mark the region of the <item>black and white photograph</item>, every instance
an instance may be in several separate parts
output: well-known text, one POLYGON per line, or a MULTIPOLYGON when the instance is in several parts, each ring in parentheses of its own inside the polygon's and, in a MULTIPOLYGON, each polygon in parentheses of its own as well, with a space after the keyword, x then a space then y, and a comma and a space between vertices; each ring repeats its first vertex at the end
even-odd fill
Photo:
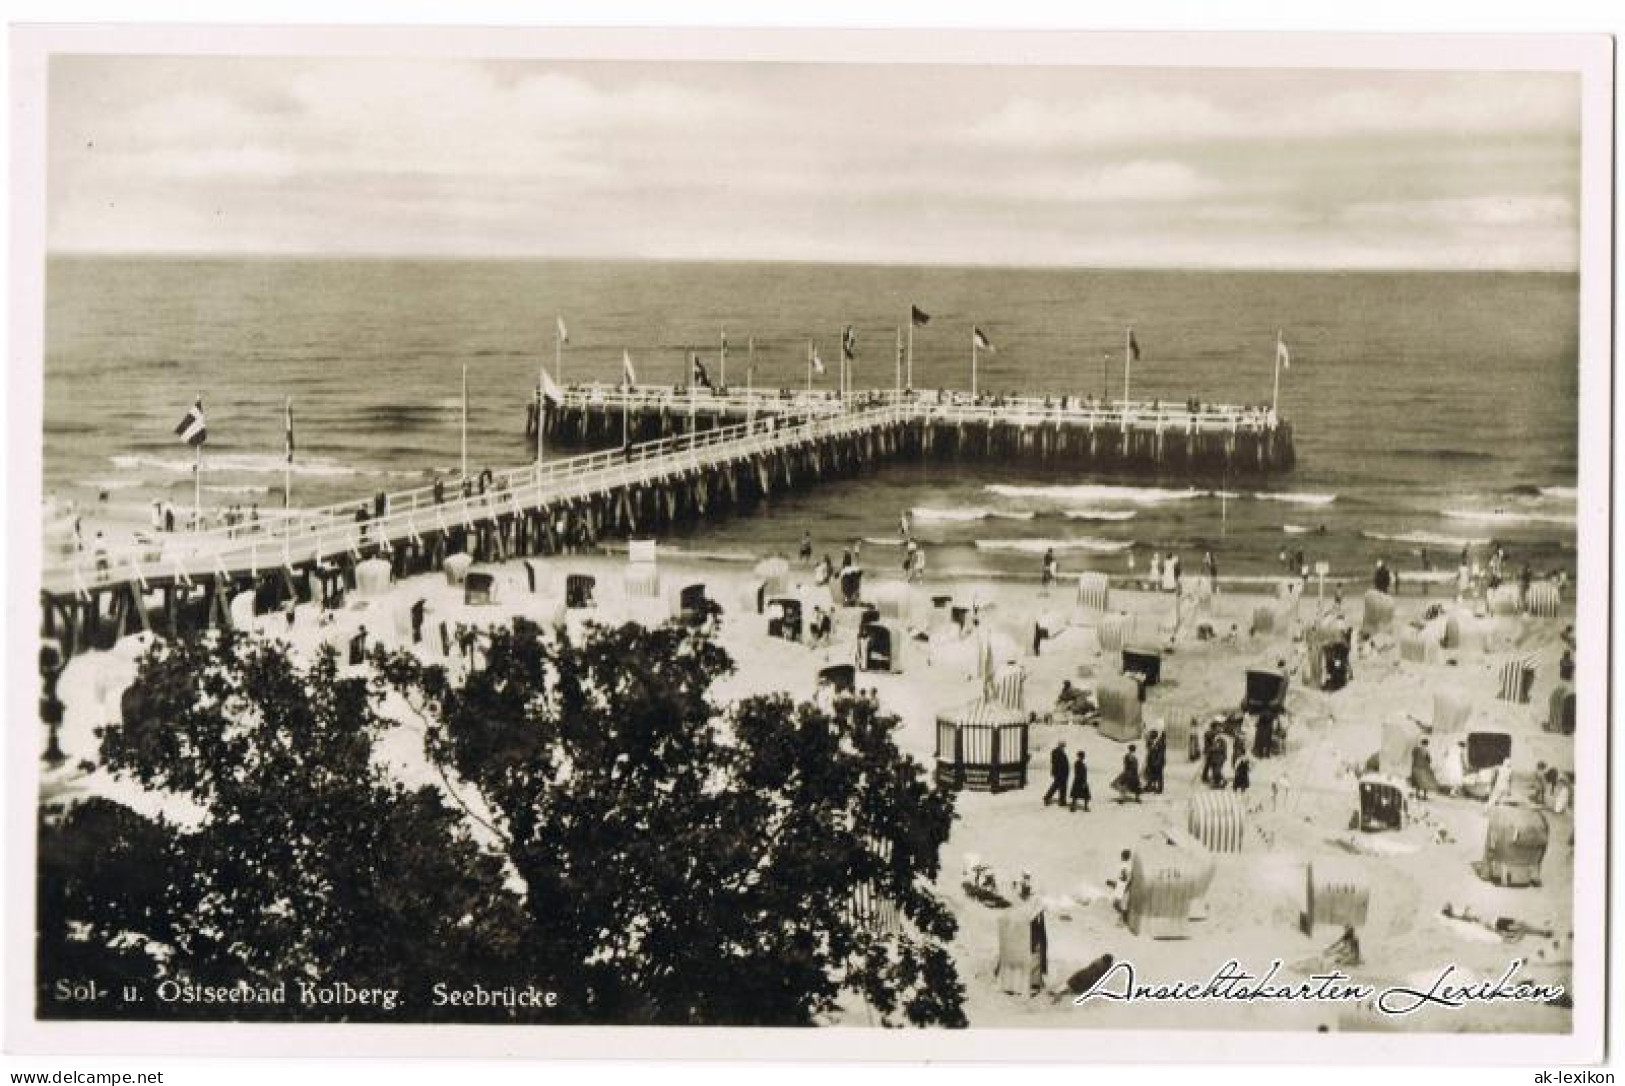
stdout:
POLYGON ((408 40, 360 28, 184 36, 38 29, 18 56, 37 135, 13 139, 39 201, 12 261, 34 278, 33 337, 14 335, 13 444, 32 447, 36 473, 12 482, 13 594, 11 811, 29 852, 10 856, 9 1041, 44 1050, 138 1027, 234 1045, 220 1025, 329 1026, 333 1054, 451 1047, 472 1028, 581 1055, 676 1045, 690 1027, 728 1027, 745 1055, 787 1026, 797 1055, 951 1056, 1020 1029, 1023 1051, 1175 1059, 1198 1037, 1227 1037, 1232 1055, 1354 1057, 1594 1059, 1601 1050, 1607 788, 1611 41, 1585 38, 1138 37, 885 32, 450 31, 408 40))

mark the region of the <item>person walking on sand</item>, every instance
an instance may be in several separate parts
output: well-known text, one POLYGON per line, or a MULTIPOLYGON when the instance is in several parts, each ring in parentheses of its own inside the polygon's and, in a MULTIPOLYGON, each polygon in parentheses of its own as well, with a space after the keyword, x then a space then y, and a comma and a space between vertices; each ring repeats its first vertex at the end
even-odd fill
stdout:
POLYGON ((1042 565, 1041 583, 1043 587, 1049 587, 1055 582, 1057 573, 1057 563, 1053 547, 1047 549, 1044 555, 1042 565))
POLYGON ((1053 798, 1058 804, 1065 805, 1068 801, 1068 789, 1070 769, 1064 740, 1056 743, 1051 752, 1051 784, 1043 799, 1043 804, 1047 807, 1053 798))
POLYGON ((1154 730, 1147 736, 1147 746, 1144 791, 1162 794, 1164 790, 1164 779, 1166 760, 1166 736, 1163 730, 1154 730))
POLYGON ((1142 785, 1140 775, 1140 767, 1135 745, 1131 744, 1124 756, 1122 771, 1113 782, 1113 787, 1116 791, 1120 802, 1125 802, 1131 797, 1136 803, 1141 802, 1142 785))
POLYGON ((1076 811, 1081 801, 1085 813, 1090 812, 1091 795, 1088 779, 1088 769, 1084 750, 1080 750, 1076 753, 1072 769, 1070 800, 1070 810, 1076 811))
POLYGON ((813 560, 813 547, 810 532, 804 530, 799 549, 799 558, 803 565, 810 565, 813 560))

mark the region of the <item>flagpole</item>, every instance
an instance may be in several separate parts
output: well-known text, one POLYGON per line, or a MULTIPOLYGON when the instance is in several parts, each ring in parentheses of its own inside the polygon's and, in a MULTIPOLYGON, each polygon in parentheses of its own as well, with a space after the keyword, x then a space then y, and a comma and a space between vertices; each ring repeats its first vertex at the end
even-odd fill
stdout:
POLYGON ((978 390, 978 344, 975 330, 973 327, 972 342, 971 386, 970 391, 972 399, 976 398, 978 390))
POLYGON ((555 367, 561 387, 564 385, 564 376, 562 370, 562 350, 563 338, 561 322, 556 318, 555 339, 555 367))
POLYGON ((747 420, 748 428, 753 429, 754 419, 753 379, 754 369, 754 335, 748 337, 747 348, 747 420))
POLYGON ((900 403, 902 398, 903 336, 900 326, 896 331, 896 339, 895 392, 894 403, 900 403))
POLYGON ((203 444, 199 443, 195 448, 195 456, 194 479, 195 486, 194 503, 194 532, 201 531, 203 526, 201 514, 201 476, 203 468, 203 444))
POLYGON ((462 479, 466 480, 468 476, 467 453, 468 395, 468 367, 466 363, 462 366, 462 401, 461 424, 461 451, 460 458, 462 479))
POLYGON ((913 390, 912 371, 914 325, 913 312, 911 306, 910 320, 908 325, 907 340, 906 375, 906 388, 913 390))
POLYGON ((538 368, 537 403, 536 426, 536 463, 538 471, 538 482, 540 478, 540 472, 543 462, 543 426, 545 407, 545 383, 544 376, 545 370, 539 360, 538 368))
POLYGON ((728 387, 726 376, 727 346, 725 325, 720 327, 719 364, 721 388, 725 393, 728 387))
MULTIPOLYGON (((292 450, 291 441, 289 447, 286 451, 284 469, 284 506, 285 510, 291 509, 291 474, 292 450)), ((291 396, 286 398, 285 409, 285 424, 287 428, 289 438, 291 438, 291 396)))
POLYGON ((1282 337, 1282 332, 1278 328, 1274 367, 1274 388, 1272 396, 1272 414, 1278 415, 1278 404, 1280 380, 1282 337))
POLYGON ((695 440, 697 421, 696 376, 694 362, 698 355, 694 352, 690 351, 688 386, 690 406, 689 444, 692 449, 695 440))
POLYGON ((808 345, 806 370, 807 378, 807 392, 809 396, 812 390, 813 370, 813 362, 812 364, 814 350, 812 341, 809 338, 808 345))
POLYGON ((1132 356, 1132 341, 1133 331, 1131 326, 1126 333, 1125 342, 1125 382, 1124 407, 1127 411, 1130 397, 1130 380, 1132 356))

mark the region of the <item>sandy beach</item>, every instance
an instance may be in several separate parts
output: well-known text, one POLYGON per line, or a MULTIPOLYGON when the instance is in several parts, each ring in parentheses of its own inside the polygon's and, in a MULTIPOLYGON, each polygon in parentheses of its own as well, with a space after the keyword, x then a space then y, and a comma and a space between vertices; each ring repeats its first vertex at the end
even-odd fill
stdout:
MULTIPOLYGON (((1493 1004, 1393 1018, 1331 1004, 1071 1002, 1067 977, 1104 953, 1132 961, 1141 981, 1202 981, 1231 958, 1256 975, 1280 958, 1284 977, 1314 974, 1336 928, 1300 931, 1306 864, 1335 856, 1365 872, 1371 911, 1360 936, 1363 962, 1346 973, 1379 986, 1436 975, 1447 965, 1477 976, 1499 977, 1513 957, 1530 961, 1523 974, 1567 985, 1571 953, 1573 815, 1546 812, 1551 837, 1538 887, 1502 888, 1481 879, 1472 866, 1484 853, 1487 808, 1481 800, 1440 796, 1412 803, 1405 828, 1384 834, 1352 831, 1360 768, 1382 743, 1383 723, 1410 718, 1428 726, 1436 692, 1457 693, 1471 708, 1465 730, 1510 734, 1516 801, 1526 802, 1538 763, 1572 772, 1573 738, 1542 730, 1569 615, 1478 620, 1482 646, 1444 651, 1425 664, 1402 660, 1397 638, 1440 599, 1400 597, 1391 627, 1357 643, 1351 684, 1335 693, 1313 690, 1303 679, 1306 652, 1296 631, 1317 612, 1314 588, 1298 603, 1296 623, 1266 584, 1226 587, 1173 632, 1173 595, 1113 586, 1107 613, 1133 615, 1137 643, 1163 647, 1163 679, 1146 692, 1146 725, 1227 712, 1241 703, 1247 668, 1286 664, 1294 677, 1285 705, 1291 722, 1286 755, 1254 762, 1241 852, 1219 855, 1203 913, 1182 940, 1131 934, 1113 909, 1108 885, 1121 853, 1185 829, 1190 797, 1209 791, 1184 749, 1169 749, 1165 793, 1120 804, 1110 789, 1126 748, 1091 725, 1046 723, 1063 680, 1086 687, 1121 672, 1119 655, 1099 647, 1100 613, 1079 608, 1074 576, 1055 584, 927 580, 908 589, 914 630, 900 673, 859 672, 857 682, 900 719, 899 745, 929 769, 935 762, 937 713, 981 697, 975 642, 933 613, 932 596, 973 609, 1000 652, 1023 668, 1030 725, 1028 785, 1002 794, 962 790, 938 885, 960 921, 953 947, 972 1025, 1125 1028, 1567 1030, 1569 1013, 1557 1007, 1493 1004), (972 898, 960 883, 967 854, 992 867, 1002 892, 1025 874, 1044 910, 1049 960, 1043 992, 1007 994, 996 978, 999 911, 972 898), (1043 805, 1050 749, 1059 741, 1088 755, 1094 801, 1088 813, 1043 805), (1536 677, 1529 704, 1498 700, 1498 669, 1511 653, 1535 656, 1536 677), (1507 916, 1555 934, 1507 942, 1480 926, 1441 918, 1445 904, 1487 920, 1507 916), (1249 634, 1253 613, 1263 605, 1281 618, 1272 632, 1249 634), (1035 622, 1050 631, 1037 656, 1031 654, 1035 622)), ((697 583, 725 609, 717 637, 738 666, 712 689, 718 703, 769 689, 814 698, 821 666, 854 661, 859 610, 838 607, 831 645, 817 648, 766 636, 768 619, 755 610, 757 576, 747 555, 723 562, 660 552, 656 597, 629 595, 624 553, 541 558, 537 593, 518 561, 495 566, 497 603, 472 607, 442 573, 408 578, 370 597, 354 590, 327 622, 312 604, 300 605, 291 628, 282 614, 256 618, 259 634, 286 639, 296 654, 308 655, 324 642, 343 648, 364 628, 371 642, 409 644, 411 604, 426 601, 424 658, 440 661, 438 625, 505 623, 518 614, 575 628, 584 622, 665 621, 678 588, 697 583), (597 578, 593 608, 564 610, 564 578, 581 572, 597 578)), ((46 775, 47 790, 108 795, 144 812, 191 818, 170 799, 80 765, 96 759, 95 727, 115 716, 142 640, 131 636, 109 652, 75 656, 62 677, 64 769, 46 775)), ((405 714, 377 753, 407 782, 439 781, 422 756, 420 727, 405 714)), ((884 549, 868 547, 864 598, 896 593, 902 579, 884 549)), ((813 585, 813 570, 792 564, 783 593, 828 607, 829 590, 813 585)), ((1361 601, 1345 601, 1342 614, 1359 629, 1361 601)), ((862 1025, 864 1008, 852 1006, 843 1023, 862 1025)))

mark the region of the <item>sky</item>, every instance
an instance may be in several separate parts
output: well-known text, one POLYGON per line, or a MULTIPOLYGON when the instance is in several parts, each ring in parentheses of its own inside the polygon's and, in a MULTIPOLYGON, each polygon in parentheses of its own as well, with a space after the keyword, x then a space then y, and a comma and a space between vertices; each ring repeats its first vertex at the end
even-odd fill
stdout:
POLYGON ((1576 269, 1579 249, 1579 77, 1570 74, 987 66, 57 56, 50 61, 46 241, 54 252, 285 253, 1162 267, 1576 269))

